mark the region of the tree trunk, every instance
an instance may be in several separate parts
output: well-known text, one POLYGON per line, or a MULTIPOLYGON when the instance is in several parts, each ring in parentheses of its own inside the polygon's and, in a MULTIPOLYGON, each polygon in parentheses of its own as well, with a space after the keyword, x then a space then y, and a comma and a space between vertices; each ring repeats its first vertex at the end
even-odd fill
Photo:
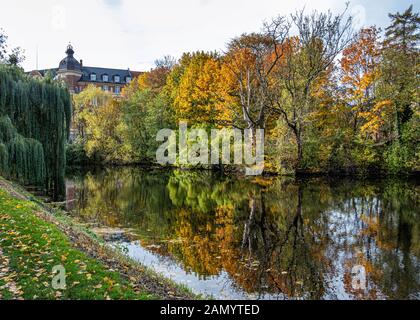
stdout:
POLYGON ((298 171, 302 169, 301 167, 303 155, 303 146, 301 137, 301 133, 299 129, 295 127, 293 127, 293 133, 294 133, 297 145, 297 160, 296 167, 295 171, 298 171))

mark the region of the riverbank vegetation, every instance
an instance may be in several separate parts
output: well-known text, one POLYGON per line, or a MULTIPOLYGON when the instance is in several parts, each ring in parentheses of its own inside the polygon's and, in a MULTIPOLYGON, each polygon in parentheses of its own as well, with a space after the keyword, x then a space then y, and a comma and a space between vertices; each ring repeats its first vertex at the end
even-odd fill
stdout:
POLYGON ((124 90, 122 98, 117 100, 93 87, 74 97, 75 121, 78 137, 73 145, 68 146, 69 157, 77 162, 94 161, 117 163, 154 163, 157 145, 155 139, 157 130, 164 128, 176 129, 179 121, 187 121, 190 127, 208 129, 226 127, 265 129, 265 170, 278 173, 306 172, 377 173, 406 173, 420 170, 419 129, 420 114, 418 100, 419 15, 411 7, 402 13, 390 14, 390 25, 383 31, 374 26, 352 31, 351 22, 345 14, 317 13, 307 14, 302 11, 288 17, 277 17, 264 25, 261 32, 244 34, 230 41, 224 53, 208 52, 187 52, 178 60, 168 57, 156 62, 156 67, 138 77, 124 90))

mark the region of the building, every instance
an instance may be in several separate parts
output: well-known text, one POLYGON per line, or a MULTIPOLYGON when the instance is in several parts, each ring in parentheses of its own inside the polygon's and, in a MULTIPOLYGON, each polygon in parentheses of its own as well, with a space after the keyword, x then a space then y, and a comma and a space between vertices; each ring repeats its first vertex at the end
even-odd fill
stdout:
POLYGON ((109 68, 84 66, 82 60, 79 61, 74 58, 74 51, 72 45, 69 44, 66 51, 66 57, 60 61, 58 68, 32 71, 30 75, 37 77, 44 77, 49 71, 54 78, 64 80, 68 86, 71 93, 79 93, 85 89, 89 85, 94 85, 103 89, 102 90, 111 92, 114 96, 119 96, 123 87, 129 84, 132 80, 134 78, 141 74, 141 72, 131 71, 128 69, 113 69, 109 68))

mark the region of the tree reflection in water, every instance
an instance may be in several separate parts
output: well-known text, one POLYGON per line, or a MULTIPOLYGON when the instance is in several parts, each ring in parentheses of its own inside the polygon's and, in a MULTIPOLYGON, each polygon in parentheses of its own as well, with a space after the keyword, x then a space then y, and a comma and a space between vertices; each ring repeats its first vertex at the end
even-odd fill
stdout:
POLYGON ((418 208, 419 198, 419 185, 412 181, 389 180, 385 181, 365 181, 313 179, 297 181, 289 178, 256 178, 238 179, 222 177, 210 172, 176 171, 147 172, 133 167, 70 175, 67 182, 68 197, 77 200, 68 203, 72 214, 87 222, 115 227, 126 227, 134 230, 143 247, 160 255, 172 257, 183 269, 205 279, 225 271, 233 281, 238 290, 262 297, 269 295, 291 298, 313 299, 354 298, 419 298, 420 290, 419 284, 420 224, 418 208), (367 290, 353 290, 351 272, 355 265, 362 265, 367 273, 367 290))

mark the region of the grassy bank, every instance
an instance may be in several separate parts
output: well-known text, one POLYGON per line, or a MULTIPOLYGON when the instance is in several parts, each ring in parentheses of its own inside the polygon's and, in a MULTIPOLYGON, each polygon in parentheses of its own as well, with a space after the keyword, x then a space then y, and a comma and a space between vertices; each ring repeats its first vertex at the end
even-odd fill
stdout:
POLYGON ((183 299, 192 298, 191 294, 157 275, 130 261, 124 259, 98 239, 74 225, 66 218, 47 212, 43 206, 29 200, 8 182, 0 178, 0 299, 157 299, 162 298, 183 299), (54 275, 52 271, 56 265, 62 265, 65 269, 66 289, 54 289, 52 283, 54 275))

